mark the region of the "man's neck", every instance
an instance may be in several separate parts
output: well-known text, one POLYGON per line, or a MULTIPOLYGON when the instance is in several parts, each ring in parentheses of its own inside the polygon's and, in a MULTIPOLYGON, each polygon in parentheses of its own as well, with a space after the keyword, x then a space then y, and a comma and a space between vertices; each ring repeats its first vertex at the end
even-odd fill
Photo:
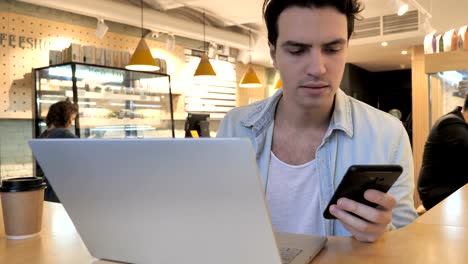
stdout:
POLYGON ((275 122, 281 123, 286 125, 291 128, 304 129, 324 129, 328 128, 331 118, 334 105, 333 103, 329 106, 306 109, 297 105, 289 105, 282 97, 278 104, 275 117, 275 122))
POLYGON ((466 123, 468 123, 468 109, 467 109, 463 111, 462 110, 462 114, 464 118, 466 123))

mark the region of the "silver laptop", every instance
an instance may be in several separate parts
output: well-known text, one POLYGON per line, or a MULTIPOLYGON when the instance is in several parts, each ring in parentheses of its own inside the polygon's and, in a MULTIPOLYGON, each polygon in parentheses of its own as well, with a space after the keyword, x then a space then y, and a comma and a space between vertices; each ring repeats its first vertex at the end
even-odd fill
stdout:
POLYGON ((248 139, 35 139, 29 141, 30 147, 74 224, 84 243, 93 257, 123 262, 136 263, 273 264, 288 263, 301 264, 308 263, 326 243, 326 237, 285 234, 274 234, 265 201, 252 146, 248 139))

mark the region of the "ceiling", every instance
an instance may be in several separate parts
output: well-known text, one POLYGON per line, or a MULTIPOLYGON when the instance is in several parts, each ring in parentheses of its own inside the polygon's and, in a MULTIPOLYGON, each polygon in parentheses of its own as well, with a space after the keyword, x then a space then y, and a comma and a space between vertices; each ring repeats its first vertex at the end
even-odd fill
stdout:
MULTIPOLYGON (((263 0, 238 0, 234 1, 222 0, 145 0, 145 3, 161 10, 169 10, 182 7, 191 7, 199 9, 218 17, 227 26, 234 24, 248 27, 256 30, 256 42, 252 60, 259 64, 271 66, 268 51, 266 33, 262 19, 262 8, 263 0)), ((368 39, 351 40, 348 61, 354 64, 371 71, 382 71, 409 68, 411 64, 411 47, 422 44, 425 33, 421 30, 416 32, 368 38, 368 39), (383 41, 388 42, 389 46, 383 47, 379 44, 383 41), (402 55, 401 50, 408 50, 408 55, 402 55)), ((430 22, 433 28, 441 32, 468 24, 466 13, 468 9, 468 1, 464 0, 410 0, 410 10, 415 9, 417 4, 432 15, 430 22)), ((373 17, 397 13, 392 3, 394 0, 363 0, 365 8, 362 14, 363 18, 373 17)), ((139 0, 127 0, 136 4, 139 0)))
MULTIPOLYGON (((233 37, 232 40, 238 40, 237 47, 248 47, 248 30, 251 30, 254 36, 254 45, 252 49, 252 62, 272 68, 269 56, 266 33, 262 18, 262 10, 263 0, 144 0, 145 8, 153 8, 165 17, 154 15, 153 22, 159 27, 168 27, 167 32, 176 29, 178 25, 185 28, 185 37, 199 38, 202 34, 197 25, 202 23, 202 12, 206 11, 207 17, 206 24, 212 26, 207 28, 207 42, 208 40, 209 30, 216 28, 211 35, 213 40, 229 42, 229 37, 233 37), (174 15, 179 20, 170 20, 174 15), (224 36, 223 32, 232 32, 224 36), (198 30, 198 35, 191 34, 198 30)), ((411 64, 411 48, 416 45, 422 45, 424 36, 427 32, 427 26, 424 30, 420 23, 420 29, 409 32, 386 35, 381 35, 357 39, 351 39, 348 60, 347 61, 370 71, 378 71, 395 70, 409 68, 411 64), (384 41, 388 42, 388 46, 383 48, 380 44, 384 41), (401 55, 402 50, 408 50, 408 55, 401 55)), ((468 0, 402 0, 409 1, 411 11, 419 8, 420 22, 424 20, 421 14, 428 12, 432 17, 429 21, 432 27, 438 32, 442 32, 468 24, 466 13, 468 6, 468 0)), ((116 4, 119 8, 108 8, 107 13, 119 13, 120 21, 114 21, 137 26, 141 24, 138 10, 135 6, 140 6, 140 0, 80 1, 82 6, 78 8, 74 0, 49 1, 43 0, 18 0, 72 12, 77 9, 82 9, 82 15, 99 15, 105 7, 99 6, 101 2, 116 4)), ((379 17, 396 13, 394 0, 361 0, 366 7, 361 14, 364 19, 379 17)), ((147 16, 145 21, 153 18, 147 16)))

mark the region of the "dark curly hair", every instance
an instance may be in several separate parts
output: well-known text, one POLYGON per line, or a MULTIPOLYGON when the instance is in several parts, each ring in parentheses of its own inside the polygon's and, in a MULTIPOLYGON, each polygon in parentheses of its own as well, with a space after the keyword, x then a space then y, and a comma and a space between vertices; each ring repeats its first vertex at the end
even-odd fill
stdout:
POLYGON ((354 30, 354 21, 358 19, 358 15, 363 9, 363 7, 359 0, 265 0, 263 6, 263 14, 268 32, 268 39, 270 44, 276 47, 276 43, 278 36, 278 19, 281 13, 288 8, 293 7, 317 8, 326 7, 332 7, 347 17, 348 39, 349 39, 354 30))
POLYGON ((73 114, 78 114, 78 106, 72 102, 67 98, 66 100, 57 102, 51 105, 49 109, 48 113, 46 117, 46 123, 48 128, 53 125, 58 128, 62 128, 67 126, 73 114))

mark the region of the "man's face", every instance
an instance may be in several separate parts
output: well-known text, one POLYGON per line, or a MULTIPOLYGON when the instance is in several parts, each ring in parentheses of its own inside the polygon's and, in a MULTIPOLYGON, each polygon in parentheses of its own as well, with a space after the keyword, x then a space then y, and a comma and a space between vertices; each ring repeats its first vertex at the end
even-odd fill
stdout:
POLYGON ((330 7, 320 8, 313 8, 291 7, 282 12, 278 20, 278 35, 276 48, 270 45, 270 51, 275 67, 280 73, 283 83, 283 98, 290 104, 294 104, 307 109, 318 108, 328 108, 332 106, 334 97, 342 79, 345 65, 347 50, 347 21, 345 15, 330 7))

